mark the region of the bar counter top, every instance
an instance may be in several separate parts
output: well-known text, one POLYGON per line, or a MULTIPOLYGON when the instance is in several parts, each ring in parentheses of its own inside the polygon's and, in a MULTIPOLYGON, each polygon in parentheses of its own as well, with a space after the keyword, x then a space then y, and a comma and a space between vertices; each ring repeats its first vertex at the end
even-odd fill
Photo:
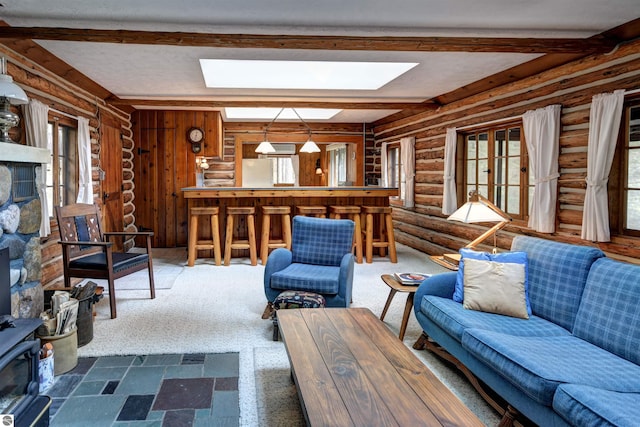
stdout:
POLYGON ((227 198, 275 197, 279 198, 298 197, 380 197, 398 196, 398 188, 392 188, 369 186, 361 187, 273 187, 259 188, 237 187, 190 187, 182 188, 183 196, 188 199, 227 198))

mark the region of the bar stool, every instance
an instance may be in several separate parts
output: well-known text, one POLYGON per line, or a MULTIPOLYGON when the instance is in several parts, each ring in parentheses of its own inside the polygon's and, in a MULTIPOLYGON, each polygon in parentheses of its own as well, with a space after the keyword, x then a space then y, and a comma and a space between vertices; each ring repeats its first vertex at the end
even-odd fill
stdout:
POLYGON ((330 217, 334 219, 340 219, 344 217, 354 221, 354 244, 356 259, 356 263, 362 263, 363 257, 363 252, 362 231, 360 213, 361 215, 361 210, 359 206, 330 206, 330 217))
POLYGON ((260 253, 262 265, 265 265, 269 254, 269 249, 274 248, 284 248, 291 249, 291 217, 290 219, 291 209, 289 206, 262 206, 262 212, 261 249, 260 253), (271 215, 280 215, 282 230, 282 238, 274 238, 271 235, 271 215))
POLYGON ((324 206, 297 206, 297 211, 298 215, 304 216, 311 215, 315 217, 322 218, 326 217, 327 208, 324 206))
POLYGON ((385 256, 385 248, 388 248, 389 254, 389 258, 392 263, 397 263, 397 257, 392 219, 392 208, 380 206, 363 206, 362 211, 366 218, 366 262, 371 264, 373 256, 373 247, 380 248, 380 255, 385 256), (374 239, 374 215, 378 215, 379 221, 378 236, 374 239))
POLYGON ((219 207, 190 207, 190 219, 188 245, 188 266, 193 266, 195 261, 198 257, 198 250, 213 250, 215 262, 217 266, 221 266, 221 251, 219 227, 219 207), (209 216, 211 227, 211 240, 206 240, 198 239, 198 224, 200 216, 209 216))
POLYGON ((224 265, 227 266, 230 264, 231 254, 231 249, 249 249, 251 265, 257 265, 257 250, 255 228, 255 207, 227 207, 226 231, 225 246, 224 265), (235 239, 233 235, 234 229, 234 216, 246 216, 248 237, 247 239, 235 239))

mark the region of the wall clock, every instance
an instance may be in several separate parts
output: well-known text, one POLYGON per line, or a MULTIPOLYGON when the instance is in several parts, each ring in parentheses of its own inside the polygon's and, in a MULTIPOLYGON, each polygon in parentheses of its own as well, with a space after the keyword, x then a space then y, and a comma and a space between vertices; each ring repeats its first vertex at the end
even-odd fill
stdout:
POLYGON ((202 142, 204 139, 204 133, 202 129, 198 127, 192 127, 188 130, 187 135, 188 140, 191 144, 191 149, 193 153, 199 153, 202 149, 202 142))

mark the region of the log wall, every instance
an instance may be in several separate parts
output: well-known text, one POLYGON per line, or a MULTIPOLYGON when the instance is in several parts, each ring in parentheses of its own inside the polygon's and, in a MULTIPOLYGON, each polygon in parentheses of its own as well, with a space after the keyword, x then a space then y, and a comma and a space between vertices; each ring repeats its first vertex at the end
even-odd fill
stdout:
MULTIPOLYGON (((430 254, 439 254, 455 251, 485 231, 483 227, 446 221, 446 217, 441 212, 442 205, 445 132, 447 128, 468 126, 521 115, 526 111, 554 104, 562 104, 559 166, 560 170, 556 232, 550 235, 535 233, 523 223, 514 222, 499 234, 499 247, 509 248, 512 238, 520 233, 580 244, 591 244, 580 239, 585 186, 590 101, 593 95, 618 89, 635 89, 640 87, 640 40, 619 46, 613 53, 587 57, 536 75, 441 107, 437 111, 423 113, 374 126, 375 139, 367 145, 368 164, 379 164, 378 149, 382 143, 396 141, 405 136, 416 136, 416 160, 415 209, 406 209, 398 206, 394 208, 394 224, 398 241, 430 254)), ((611 256, 636 261, 640 261, 640 247, 638 239, 627 236, 613 236, 611 242, 598 245, 611 256)))

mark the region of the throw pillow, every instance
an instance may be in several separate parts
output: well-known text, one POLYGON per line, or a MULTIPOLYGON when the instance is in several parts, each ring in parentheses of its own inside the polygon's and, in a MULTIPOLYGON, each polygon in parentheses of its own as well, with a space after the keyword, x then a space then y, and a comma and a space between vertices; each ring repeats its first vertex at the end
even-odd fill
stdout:
POLYGON ((479 260, 468 258, 466 262, 464 278, 464 298, 463 307, 468 309, 499 314, 526 319, 530 318, 526 308, 525 288, 525 265, 515 263, 507 263, 479 260))
POLYGON ((464 277, 465 259, 471 259, 509 263, 523 264, 525 273, 525 293, 527 312, 530 316, 532 313, 529 300, 528 283, 528 260, 526 252, 513 252, 495 253, 481 252, 466 248, 460 249, 461 257, 453 296, 453 300, 457 302, 462 303, 464 299, 464 277))

